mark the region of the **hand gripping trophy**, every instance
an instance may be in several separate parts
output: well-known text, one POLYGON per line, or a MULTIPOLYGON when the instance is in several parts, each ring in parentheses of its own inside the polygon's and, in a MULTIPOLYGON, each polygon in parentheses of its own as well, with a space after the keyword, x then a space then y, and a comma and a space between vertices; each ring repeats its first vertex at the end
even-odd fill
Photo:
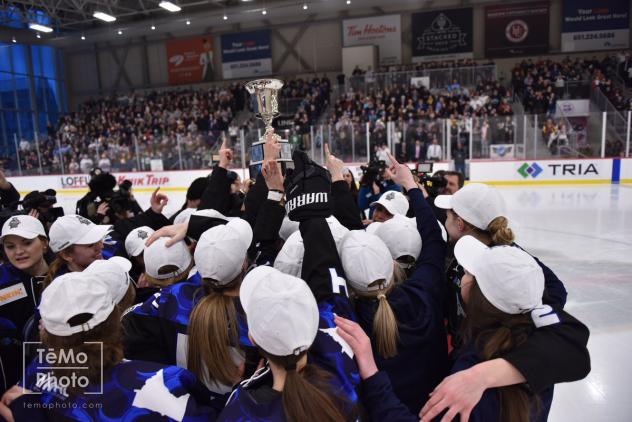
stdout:
MULTIPOLYGON (((253 143, 251 150, 249 168, 251 177, 255 177, 260 170, 264 159, 263 145, 265 144, 266 135, 273 131, 272 122, 279 114, 278 107, 278 92, 283 87, 283 82, 277 79, 259 79, 247 83, 245 87, 249 94, 254 95, 256 117, 260 119, 264 122, 266 130, 264 136, 257 142, 253 143)), ((291 146, 289 142, 283 139, 275 133, 273 136, 278 140, 281 146, 280 155, 277 160, 281 166, 283 172, 293 164, 291 156, 291 146)))

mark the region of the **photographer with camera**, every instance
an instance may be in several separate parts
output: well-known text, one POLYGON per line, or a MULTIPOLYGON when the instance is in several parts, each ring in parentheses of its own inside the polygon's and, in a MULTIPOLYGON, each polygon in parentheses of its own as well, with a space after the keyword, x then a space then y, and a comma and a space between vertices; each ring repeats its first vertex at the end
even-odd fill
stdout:
MULTIPOLYGON (((360 183, 360 189, 358 195, 358 205, 361 211, 369 208, 372 203, 377 203, 384 192, 391 191, 401 192, 401 187, 393 182, 389 171, 386 167, 386 161, 374 159, 365 166, 361 166, 363 173, 360 183)), ((378 206, 371 207, 369 218, 371 220, 378 206)), ((370 222, 365 220, 365 224, 370 222)))
MULTIPOLYGON (((150 201, 151 207, 143 211, 133 196, 132 191, 132 183, 128 180, 124 180, 115 191, 116 181, 113 175, 103 172, 98 168, 93 170, 93 175, 89 183, 90 191, 81 199, 77 203, 76 213, 97 224, 113 224, 114 232, 111 238, 121 244, 129 233, 136 227, 147 226, 155 230, 169 224, 169 220, 161 213, 168 202, 168 197, 160 192, 158 187, 152 194, 150 201)), ((109 254, 115 255, 123 252, 121 247, 108 248, 109 254)))
POLYGON ((53 207, 57 202, 56 191, 52 189, 48 189, 42 192, 38 191, 33 191, 26 195, 21 202, 23 209, 22 214, 33 216, 39 220, 48 232, 51 226, 57 218, 64 216, 64 211, 62 207, 53 207))
POLYGON ((3 209, 9 209, 13 211, 17 209, 18 202, 20 198, 20 195, 15 188, 6 178, 2 170, 0 170, 0 207, 3 209))

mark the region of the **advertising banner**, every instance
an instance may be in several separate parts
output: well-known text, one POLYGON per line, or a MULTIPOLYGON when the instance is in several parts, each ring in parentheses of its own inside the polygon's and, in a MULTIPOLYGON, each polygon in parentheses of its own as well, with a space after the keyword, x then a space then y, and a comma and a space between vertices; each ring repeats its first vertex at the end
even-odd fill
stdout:
POLYGON ((168 66, 168 77, 170 85, 188 84, 214 81, 213 48, 213 41, 211 36, 186 39, 182 39, 170 40, 166 42, 166 46, 168 66))
POLYGON ((556 117, 561 117, 562 115, 568 117, 583 117, 589 115, 590 104, 590 100, 558 100, 556 103, 556 117))
POLYGON ((588 51, 629 48, 629 0, 564 0, 562 14, 562 51, 567 52, 588 51))
POLYGON ((412 59, 414 63, 425 60, 452 59, 471 58, 473 49, 472 39, 473 21, 472 8, 462 8, 440 11, 422 12, 412 14, 412 59))
POLYGON ((342 23, 343 45, 345 47, 365 45, 374 45, 378 46, 379 52, 379 62, 381 65, 398 64, 402 62, 401 45, 401 15, 387 15, 376 17, 344 20, 342 23))
POLYGON ((474 160, 470 162, 470 181, 503 184, 541 184, 564 183, 610 183, 612 177, 613 159, 581 159, 579 160, 535 160, 513 161, 500 161, 474 160))
POLYGON ((222 35, 221 40, 223 77, 226 79, 245 78, 262 76, 272 74, 272 68, 271 35, 271 30, 258 30, 248 32, 222 35))
POLYGON ((549 2, 540 2, 486 6, 485 11, 485 48, 487 57, 509 57, 523 55, 534 55, 547 53, 549 45, 549 2))

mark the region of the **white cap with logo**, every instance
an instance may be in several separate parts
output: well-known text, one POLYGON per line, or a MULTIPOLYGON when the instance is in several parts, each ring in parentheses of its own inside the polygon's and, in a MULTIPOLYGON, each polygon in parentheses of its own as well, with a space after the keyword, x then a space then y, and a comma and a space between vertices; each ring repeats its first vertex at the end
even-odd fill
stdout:
POLYGON ((516 246, 495 246, 490 248, 472 236, 467 235, 458 240, 455 246, 454 253, 457 260, 464 268, 476 278, 477 283, 486 299, 495 307, 501 311, 510 314, 518 314, 528 312, 542 305, 542 298, 544 290, 544 275, 542 269, 531 255, 516 246))
POLYGON ((249 224, 241 218, 231 220, 226 224, 213 227, 202 234, 197 244, 194 255, 197 270, 203 278, 213 279, 223 286, 236 278, 242 270, 244 261, 253 238, 253 233, 249 224))
POLYGON ((370 205, 371 208, 379 204, 383 206, 390 214, 395 215, 401 215, 405 216, 407 214, 409 207, 409 203, 405 196, 401 192, 395 191, 387 191, 381 195, 378 201, 372 202, 370 205))
POLYGON ((39 310, 44 327, 49 333, 59 336, 68 336, 93 329, 107 319, 114 308, 116 303, 107 283, 96 280, 104 280, 108 275, 103 275, 99 272, 90 273, 80 272, 70 272, 55 279, 42 293, 39 310), (87 314, 87 319, 76 323, 71 323, 72 317, 87 314))
POLYGON ((151 237, 155 231, 151 228, 147 226, 142 226, 134 229, 126 236, 125 243, 125 248, 128 256, 132 257, 139 256, 144 250, 146 241, 151 237))
POLYGON ((282 222, 281 227, 279 231, 279 236, 282 240, 287 241, 290 236, 295 232, 299 230, 299 222, 291 221, 286 215, 282 222))
POLYGON ((482 230, 486 230, 490 223, 497 217, 505 215, 505 205, 501 196, 497 190, 489 185, 478 183, 470 183, 459 190, 453 195, 440 195, 436 197, 434 203, 438 208, 451 209, 463 219, 467 222, 482 230))
POLYGON ((158 280, 168 279, 173 277, 177 277, 184 273, 189 267, 192 261, 192 257, 186 244, 184 241, 177 242, 168 248, 165 243, 170 239, 166 237, 161 237, 144 249, 144 255, 145 271, 148 276, 158 280), (160 269, 168 266, 172 266, 178 269, 161 274, 160 269))
POLYGON ((259 266, 248 273, 245 277, 240 289, 240 300, 247 317, 248 330, 257 345, 270 354, 277 356, 297 355, 308 349, 314 341, 318 330, 319 314, 317 303, 310 289, 303 280, 283 273, 271 267, 259 266))
POLYGON ((88 275, 92 275, 93 282, 100 282, 106 285, 115 303, 119 303, 125 296, 130 286, 130 279, 128 273, 132 267, 132 263, 127 259, 119 256, 115 256, 107 260, 96 260, 83 270, 83 274, 88 275))
POLYGON ((378 237, 363 230, 351 230, 343 239, 340 246, 340 256, 347 279, 349 283, 354 289, 365 292, 379 290, 387 287, 391 284, 394 270, 394 264, 389 250, 382 240, 378 237), (383 281, 380 283, 374 283, 379 280, 383 281))
POLYGON ((112 230, 112 226, 108 225, 97 225, 86 218, 78 215, 67 215, 59 218, 52 224, 49 232, 50 244, 51 250, 56 253, 72 245, 89 245, 103 240, 112 230))
POLYGON ((33 239, 39 236, 46 236, 45 230, 41 222, 37 218, 27 215, 17 215, 9 218, 3 225, 0 240, 1 242, 7 235, 15 235, 27 239, 33 239))
POLYGON ((394 215, 394 217, 384 222, 377 222, 370 224, 367 228, 367 232, 375 235, 381 239, 387 246, 393 259, 397 259, 406 256, 411 256, 417 259, 421 251, 422 245, 422 240, 417 228, 415 221, 400 215, 394 215))

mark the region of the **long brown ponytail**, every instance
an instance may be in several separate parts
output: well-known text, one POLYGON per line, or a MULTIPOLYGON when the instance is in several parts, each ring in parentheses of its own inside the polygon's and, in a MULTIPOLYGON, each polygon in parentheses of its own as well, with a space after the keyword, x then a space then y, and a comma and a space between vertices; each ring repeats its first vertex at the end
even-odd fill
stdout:
POLYGON ((201 381, 209 378, 222 384, 231 386, 240 380, 240 372, 231 356, 231 345, 238 347, 238 323, 233 298, 223 293, 238 284, 241 278, 226 285, 220 288, 211 280, 203 279, 203 288, 206 295, 195 307, 191 315, 188 330, 188 353, 187 366, 201 381))
MULTIPOLYGON (((463 327, 463 337, 465 344, 473 341, 485 360, 489 360, 500 357, 525 342, 532 324, 529 315, 514 315, 505 313, 497 309, 486 299, 477 283, 473 283, 470 289, 467 303, 466 316, 463 327)), ((517 385, 497 388, 500 399, 500 420, 504 421, 529 422, 531 414, 531 399, 524 389, 517 385)), ((540 405, 536 397, 535 406, 537 411, 540 405)))
POLYGON ((304 357, 307 351, 300 354, 280 357, 271 355, 260 349, 261 354, 273 363, 286 369, 286 377, 282 395, 283 405, 286 419, 290 422, 341 422, 347 420, 342 411, 345 402, 331 393, 331 375, 313 365, 308 364, 301 371, 297 371, 297 363, 304 357))

